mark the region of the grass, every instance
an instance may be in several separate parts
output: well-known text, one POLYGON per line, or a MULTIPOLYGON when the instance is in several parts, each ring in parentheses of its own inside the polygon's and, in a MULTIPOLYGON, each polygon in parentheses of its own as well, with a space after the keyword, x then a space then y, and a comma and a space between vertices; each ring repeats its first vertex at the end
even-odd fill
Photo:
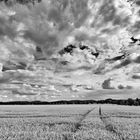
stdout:
POLYGON ((0 140, 140 140, 140 111, 139 107, 122 106, 116 105, 56 105, 44 106, 0 106, 0 140), (101 110, 99 113, 99 106, 101 106, 101 110))

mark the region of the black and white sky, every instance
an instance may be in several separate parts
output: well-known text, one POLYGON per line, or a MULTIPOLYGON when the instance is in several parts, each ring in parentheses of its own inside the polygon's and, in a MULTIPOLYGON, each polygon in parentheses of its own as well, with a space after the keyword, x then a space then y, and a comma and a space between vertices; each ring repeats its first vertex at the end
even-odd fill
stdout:
POLYGON ((41 2, 34 5, 32 3, 24 4, 20 4, 13 0, 9 1, 6 5, 3 1, 0 4, 0 101, 28 101, 39 100, 46 101, 80 99, 100 99, 113 98, 117 99, 128 98, 133 98, 140 97, 139 91, 140 87, 140 1, 116 0, 42 0, 41 2))

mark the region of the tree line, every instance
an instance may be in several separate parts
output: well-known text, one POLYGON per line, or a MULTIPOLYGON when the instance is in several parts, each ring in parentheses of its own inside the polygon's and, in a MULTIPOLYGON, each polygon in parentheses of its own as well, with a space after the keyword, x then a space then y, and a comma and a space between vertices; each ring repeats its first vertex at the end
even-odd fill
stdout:
POLYGON ((5 2, 7 4, 12 2, 16 2, 22 4, 33 3, 31 4, 39 3, 43 0, 0 0, 0 2, 5 2))
POLYGON ((101 100, 68 100, 54 101, 50 102, 44 101, 16 101, 4 102, 0 102, 0 105, 52 105, 67 104, 113 104, 122 105, 139 106, 140 104, 140 99, 137 98, 135 99, 130 98, 126 99, 113 99, 109 98, 111 99, 101 100))

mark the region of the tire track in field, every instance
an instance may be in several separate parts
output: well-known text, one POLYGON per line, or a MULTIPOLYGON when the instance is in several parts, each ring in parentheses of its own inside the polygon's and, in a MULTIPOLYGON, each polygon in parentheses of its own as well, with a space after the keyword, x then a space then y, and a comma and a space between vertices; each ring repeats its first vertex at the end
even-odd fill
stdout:
POLYGON ((95 107, 89 110, 84 114, 82 116, 78 122, 76 123, 74 127, 75 127, 73 131, 72 132, 76 133, 80 128, 82 125, 83 124, 81 124, 84 119, 97 107, 95 107))
POLYGON ((101 107, 99 107, 99 115, 101 120, 105 126, 106 130, 117 135, 118 136, 120 140, 126 140, 122 135, 121 133, 117 131, 117 127, 111 123, 111 119, 109 122, 110 117, 103 113, 102 112, 101 107))
MULTIPOLYGON (((71 132, 75 133, 79 130, 82 125, 82 122, 89 114, 90 113, 97 107, 95 107, 89 110, 85 113, 84 113, 80 119, 76 124, 75 122, 74 128, 71 132)), ((63 135, 64 140, 73 140, 73 138, 71 137, 66 136, 68 135, 63 135)))

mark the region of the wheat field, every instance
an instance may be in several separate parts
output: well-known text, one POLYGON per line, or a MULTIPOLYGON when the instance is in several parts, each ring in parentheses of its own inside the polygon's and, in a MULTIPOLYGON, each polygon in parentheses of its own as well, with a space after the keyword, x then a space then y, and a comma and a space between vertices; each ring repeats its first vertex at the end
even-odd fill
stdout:
POLYGON ((41 106, 33 105, 26 105, 24 106, 16 105, 14 106, 0 106, 0 140, 140 140, 140 109, 139 107, 112 105, 45 105, 39 105, 41 106))

